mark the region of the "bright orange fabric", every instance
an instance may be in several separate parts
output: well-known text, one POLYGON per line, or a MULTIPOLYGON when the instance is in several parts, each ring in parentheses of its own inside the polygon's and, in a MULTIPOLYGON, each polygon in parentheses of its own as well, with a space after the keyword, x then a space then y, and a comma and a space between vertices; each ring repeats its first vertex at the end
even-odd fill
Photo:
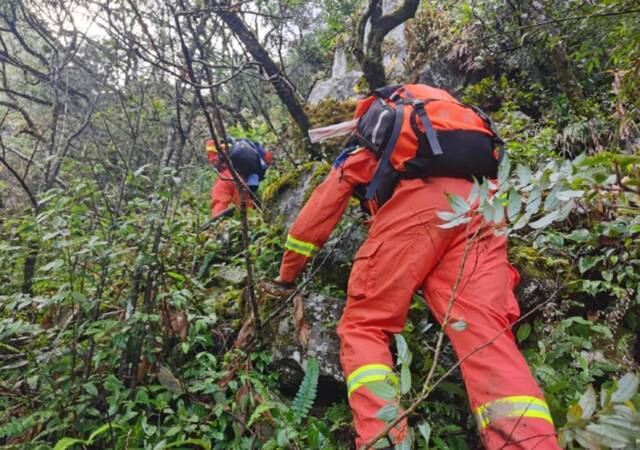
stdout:
MULTIPOLYGON (((451 299, 454 299, 449 322, 445 329, 459 358, 472 410, 476 412, 492 402, 524 395, 544 405, 543 396, 517 347, 511 331, 505 329, 519 316, 519 308, 512 290, 517 280, 517 274, 507 261, 505 238, 495 236, 490 229, 483 230, 471 246, 456 292, 452 295, 452 288, 459 273, 468 236, 484 227, 481 215, 475 216, 468 229, 464 225, 447 230, 440 228, 436 212, 450 210, 445 193, 454 193, 466 198, 472 186, 470 181, 450 178, 401 180, 391 199, 380 208, 373 220, 369 236, 356 255, 349 280, 347 301, 338 329, 341 344, 340 357, 345 377, 372 366, 394 366, 389 346, 392 335, 403 329, 412 295, 418 289, 424 293, 429 307, 438 321, 442 321, 451 299)), ((289 233, 299 240, 321 246, 344 210, 349 195, 357 183, 370 181, 376 161, 367 150, 349 157, 341 169, 334 169, 304 207, 289 233)), ((501 417, 495 414, 492 420, 481 424, 481 437, 486 449, 558 449, 553 423, 538 417, 501 417)), ((385 403, 363 385, 355 387, 349 398, 357 434, 356 446, 360 447, 383 429, 384 424, 374 416, 385 403)), ((281 278, 292 283, 308 258, 286 250, 281 267, 281 278)), ((403 437, 405 424, 391 434, 403 437)))
MULTIPOLYGON (((390 164, 399 171, 405 171, 405 161, 415 158, 418 145, 418 138, 412 127, 414 120, 420 133, 424 133, 424 126, 421 121, 411 117, 415 112, 414 107, 410 106, 411 98, 425 100, 425 109, 431 123, 436 130, 462 130, 479 132, 493 137, 493 132, 488 128, 483 119, 474 112, 471 108, 463 106, 457 99, 444 90, 421 84, 410 84, 404 86, 400 97, 403 101, 405 106, 401 129, 396 145, 390 159, 390 164)), ((360 118, 378 97, 373 95, 359 101, 354 114, 354 118, 360 118)), ((396 102, 390 100, 386 102, 397 108, 396 102)))
MULTIPOLYGON (((334 167, 323 182, 315 189, 308 202, 304 205, 290 231, 289 235, 296 239, 313 245, 319 248, 323 246, 344 212, 356 186, 360 184, 366 184, 371 181, 377 162, 371 153, 363 149, 351 155, 341 167, 334 167)), ((286 282, 294 282, 300 272, 304 267, 309 257, 291 250, 286 249, 280 269, 280 278, 286 282)))
MULTIPOLYGON (((219 174, 213 185, 210 193, 211 199, 211 218, 216 218, 219 214, 223 212, 233 203, 237 206, 240 206, 240 195, 232 178, 231 172, 227 169, 223 169, 219 174)), ((245 193, 246 204, 249 209, 253 207, 249 192, 245 193)))

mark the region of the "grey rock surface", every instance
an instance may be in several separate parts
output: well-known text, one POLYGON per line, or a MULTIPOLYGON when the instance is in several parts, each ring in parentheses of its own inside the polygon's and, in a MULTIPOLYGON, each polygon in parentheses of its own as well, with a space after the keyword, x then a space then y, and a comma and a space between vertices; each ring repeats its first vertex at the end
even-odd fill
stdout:
POLYGON ((326 98, 330 98, 342 101, 356 96, 354 89, 357 83, 362 76, 362 72, 357 70, 351 70, 338 77, 334 77, 321 81, 315 85, 309 96, 307 101, 312 104, 317 103, 326 98))
POLYGON ((305 346, 299 341, 291 314, 272 326, 274 335, 270 345, 273 358, 273 367, 279 374, 280 385, 283 390, 292 392, 296 390, 304 374, 304 367, 307 359, 312 357, 317 359, 320 371, 320 385, 331 386, 334 391, 337 386, 342 386, 344 381, 339 360, 339 340, 335 330, 343 309, 345 300, 330 297, 320 294, 310 294, 304 298, 304 318, 310 328, 308 341, 305 346))
POLYGON ((453 94, 459 94, 465 85, 468 77, 457 68, 440 59, 434 59, 426 62, 422 67, 419 73, 418 79, 418 83, 425 84, 439 88, 444 89, 453 94))
POLYGON ((308 170, 300 173, 299 178, 293 186, 289 186, 277 194, 273 199, 269 201, 269 214, 282 218, 285 228, 289 229, 295 220, 304 202, 306 193, 310 189, 314 171, 318 167, 318 163, 308 170))

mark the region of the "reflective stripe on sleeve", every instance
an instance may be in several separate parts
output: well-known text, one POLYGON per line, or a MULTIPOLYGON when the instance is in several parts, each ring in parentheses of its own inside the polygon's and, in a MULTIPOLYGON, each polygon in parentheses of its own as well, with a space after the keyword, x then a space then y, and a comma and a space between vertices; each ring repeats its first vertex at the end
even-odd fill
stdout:
POLYGON ((301 254, 308 257, 311 257, 320 250, 318 247, 311 243, 306 242, 298 240, 293 237, 289 234, 285 243, 285 249, 301 254))
POLYGON ((509 418, 513 419, 528 418, 537 418, 545 420, 550 423, 553 424, 549 409, 545 401, 532 396, 510 396, 486 403, 478 407, 475 413, 478 425, 481 430, 487 427, 492 422, 501 419, 509 418))
POLYGON ((353 392, 363 385, 367 383, 378 381, 384 381, 389 380, 395 384, 398 382, 397 378, 390 367, 383 364, 374 363, 362 366, 351 373, 347 378, 348 397, 350 397, 353 392))

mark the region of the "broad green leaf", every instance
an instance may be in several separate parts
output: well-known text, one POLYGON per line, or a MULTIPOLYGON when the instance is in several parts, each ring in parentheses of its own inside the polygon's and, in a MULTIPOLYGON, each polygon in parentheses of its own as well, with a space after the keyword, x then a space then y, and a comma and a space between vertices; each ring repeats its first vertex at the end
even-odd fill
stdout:
POLYGON ((558 444, 559 444, 561 448, 566 448, 569 444, 573 442, 574 438, 574 431, 570 429, 563 429, 565 430, 560 430, 558 436, 558 444))
POLYGON ((602 256, 584 256, 579 259, 578 263, 578 267, 581 274, 583 274, 595 266, 599 262, 605 258, 602 256))
POLYGON ((423 422, 418 425, 418 429, 425 441, 428 449, 429 439, 430 441, 431 428, 430 424, 427 422, 423 422))
POLYGON ((518 177, 520 184, 524 186, 530 183, 532 176, 532 175, 531 171, 529 167, 521 164, 519 164, 516 169, 516 173, 518 177))
POLYGON ((91 396, 96 397, 98 396, 98 391, 95 385, 91 383, 88 383, 83 386, 83 387, 87 393, 89 393, 91 396))
POLYGON ((384 400, 390 400, 395 399, 397 394, 396 390, 393 386, 386 382, 382 381, 373 381, 375 382, 364 383, 364 386, 372 392, 375 396, 379 397, 384 400))
POLYGON ((459 217, 459 215, 455 213, 451 212, 441 211, 437 211, 436 214, 439 218, 446 222, 448 222, 454 220, 459 217))
POLYGON ((462 224, 463 224, 467 223, 471 221, 471 217, 459 216, 458 218, 450 222, 438 225, 439 228, 446 229, 453 228, 462 224))
POLYGON ((181 382, 174 376, 170 369, 169 370, 167 367, 161 366, 157 374, 158 379, 163 386, 168 390, 174 393, 180 394, 184 392, 181 382))
POLYGON ((99 436, 106 431, 111 430, 113 430, 122 429, 122 425, 118 425, 117 423, 113 423, 111 424, 105 423, 97 428, 94 432, 89 435, 89 439, 87 439, 87 444, 89 445, 93 444, 93 440, 97 437, 99 436))
POLYGON ((413 430, 409 429, 403 441, 400 442, 395 445, 395 450, 411 450, 413 447, 413 436, 411 432, 413 430))
POLYGON ((57 442, 53 449, 54 450, 65 450, 77 444, 84 444, 88 443, 84 440, 80 439, 65 437, 64 437, 57 442))
POLYGON ((494 207, 491 201, 484 201, 486 202, 482 203, 481 210, 485 222, 490 223, 493 221, 494 213, 494 207))
POLYGON ((211 444, 209 441, 202 439, 191 439, 181 440, 169 444, 164 448, 169 448, 187 446, 192 445, 198 446, 206 450, 211 450, 211 444))
POLYGON ((282 428, 277 434, 277 442, 280 447, 284 447, 288 444, 290 439, 289 437, 287 428, 282 428))
POLYGON ((465 321, 459 320, 451 324, 451 328, 455 330, 456 331, 463 331, 467 329, 468 325, 465 321))
POLYGON ((572 233, 567 236, 567 238, 575 242, 579 243, 584 242, 588 240, 590 236, 590 232, 588 230, 584 229, 579 229, 571 232, 572 233))
POLYGON ((376 416, 377 418, 386 422, 391 422, 397 417, 398 413, 398 407, 394 404, 389 403, 385 405, 376 412, 376 416))
POLYGON ((558 190, 554 188, 554 189, 549 192, 544 201, 544 208, 543 206, 544 211, 549 212, 555 210, 560 204, 560 202, 557 196, 558 190))
POLYGON ((492 222, 496 224, 500 224, 503 222, 504 218, 505 209, 502 205, 497 205, 495 208, 492 219, 492 222))
POLYGON ((396 346, 398 353, 398 362, 404 364, 410 363, 410 352, 406 340, 401 334, 397 334, 393 337, 395 337, 396 346))
POLYGON ((41 271, 46 272, 57 269, 63 266, 65 262, 61 259, 57 259, 45 265, 40 268, 41 271))
POLYGON ((514 231, 517 230, 524 228, 529 222, 530 218, 531 218, 530 214, 526 213, 524 215, 520 216, 520 217, 516 223, 512 227, 514 231))
POLYGON ((167 445, 167 441, 164 439, 163 439, 156 443, 156 444, 153 448, 153 450, 161 450, 165 449, 167 445))
POLYGON ((527 203, 525 210, 526 214, 532 215, 536 214, 539 210, 540 206, 542 202, 542 196, 541 189, 537 186, 535 186, 528 196, 527 203))
POLYGON ((584 429, 574 429, 575 436, 575 440, 583 447, 587 449, 594 450, 598 450, 600 449, 599 445, 599 441, 596 435, 584 429))
POLYGON ((555 219, 556 219, 558 215, 558 211, 554 211, 533 222, 529 222, 529 226, 534 229, 541 229, 546 227, 553 223, 555 219))
POLYGON ((570 423, 575 423, 581 420, 583 414, 582 409, 582 407, 577 403, 570 406, 567 411, 567 421, 570 423))
POLYGON ((405 364, 403 364, 401 368, 401 374, 400 378, 401 382, 401 393, 404 394, 408 393, 411 387, 411 374, 409 366, 405 364))
POLYGON ((470 207, 465 200, 461 197, 455 194, 447 194, 448 199, 449 203, 454 211, 459 214, 465 214, 470 211, 470 207))
POLYGON ((568 217, 573 210, 575 206, 574 200, 569 200, 569 201, 562 205, 558 210, 558 215, 556 219, 558 221, 562 221, 568 218, 568 217))
POLYGON ((531 325, 527 323, 525 323, 519 327, 516 334, 518 342, 522 342, 528 338, 531 333, 532 329, 531 325))
POLYGON ((568 201, 575 198, 581 198, 585 195, 583 190, 564 190, 566 191, 561 191, 557 193, 557 196, 558 200, 563 201, 568 201))
POLYGON ((586 419, 592 416, 595 411, 596 407, 596 394, 594 389, 592 385, 589 385, 587 389, 581 397, 578 403, 580 405, 582 412, 581 418, 586 419))
POLYGON ((175 280, 184 282, 186 280, 185 276, 179 273, 171 271, 167 271, 166 274, 171 278, 175 279, 175 280))
POLYGON ((522 205, 522 201, 519 193, 513 188, 509 193, 507 208, 507 216, 510 222, 514 220, 518 217, 522 205))
POLYGON ((623 447, 631 442, 621 435, 616 428, 606 425, 590 423, 585 428, 585 430, 593 434, 596 438, 599 444, 610 447, 617 448, 623 447))
POLYGON ((640 424, 637 418, 631 418, 608 415, 601 415, 598 419, 598 424, 606 425, 617 429, 620 434, 629 438, 640 439, 640 424))
POLYGON ((505 153, 503 158, 498 168, 498 180, 501 185, 505 183, 508 179, 510 174, 511 168, 511 162, 509 157, 507 153, 505 153))
POLYGON ((473 205, 477 202, 479 195, 480 186, 479 181, 475 180, 472 188, 468 197, 467 202, 469 205, 473 205))
POLYGON ((611 397, 611 401, 615 403, 621 403, 630 400, 637 392, 640 381, 636 375, 630 372, 622 377, 617 383, 617 386, 611 397))

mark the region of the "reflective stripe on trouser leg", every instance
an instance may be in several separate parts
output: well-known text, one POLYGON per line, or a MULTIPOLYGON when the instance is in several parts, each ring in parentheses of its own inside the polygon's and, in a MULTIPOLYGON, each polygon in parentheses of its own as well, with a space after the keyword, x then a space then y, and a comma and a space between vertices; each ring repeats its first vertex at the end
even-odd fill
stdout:
POLYGON ((490 402, 484 404, 476 408, 475 414, 479 428, 482 430, 489 426, 494 421, 504 419, 511 419, 520 420, 526 418, 536 418, 541 419, 553 424, 549 409, 545 401, 535 397, 529 396, 509 396, 490 402))
POLYGON ((319 249, 318 247, 311 243, 302 241, 295 238, 289 234, 285 243, 285 249, 289 250, 307 257, 311 257, 317 253, 319 249))
POLYGON ((352 372, 347 378, 347 382, 348 396, 350 397, 353 392, 360 387, 369 383, 379 381, 389 381, 395 384, 398 382, 397 378, 390 367, 384 364, 373 363, 361 366, 352 372))

